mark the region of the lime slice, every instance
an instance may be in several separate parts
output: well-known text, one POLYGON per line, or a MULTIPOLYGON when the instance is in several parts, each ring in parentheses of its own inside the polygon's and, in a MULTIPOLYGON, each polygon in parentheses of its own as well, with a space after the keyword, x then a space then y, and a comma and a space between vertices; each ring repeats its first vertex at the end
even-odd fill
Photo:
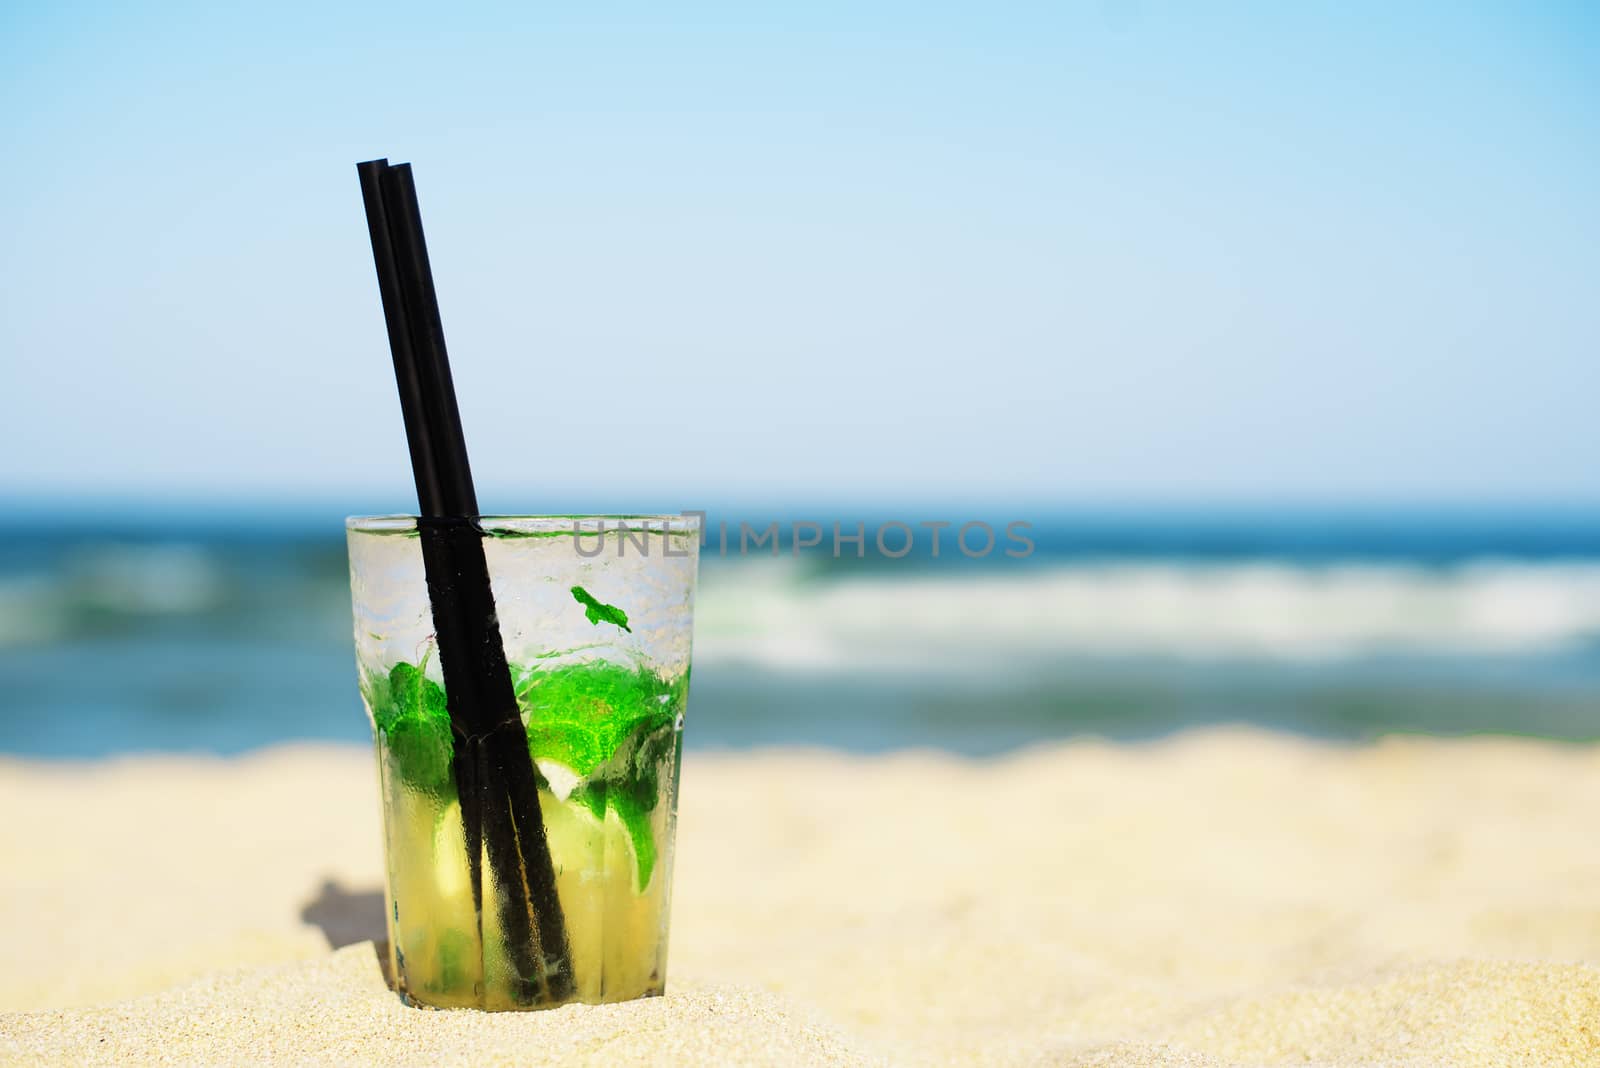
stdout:
MULTIPOLYGON (((637 879, 640 868, 640 858, 636 848, 636 840, 629 827, 613 813, 597 812, 581 801, 559 801, 554 795, 541 792, 540 800, 552 857, 559 871, 575 869, 582 882, 595 889, 598 882, 610 885, 616 880, 625 878, 629 887, 636 891, 640 888, 637 879)), ((654 843, 651 837, 649 847, 653 862, 654 843)))
POLYGON ((435 890, 441 900, 465 904, 470 911, 470 878, 466 863, 465 841, 459 803, 453 800, 442 810, 434 830, 434 868, 435 890))

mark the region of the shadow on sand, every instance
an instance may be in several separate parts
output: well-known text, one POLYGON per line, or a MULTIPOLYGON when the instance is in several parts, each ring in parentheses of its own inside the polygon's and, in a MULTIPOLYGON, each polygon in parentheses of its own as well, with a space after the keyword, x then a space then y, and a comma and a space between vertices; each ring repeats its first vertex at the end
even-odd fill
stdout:
POLYGON ((337 949, 371 940, 386 981, 393 989, 395 977, 391 974, 384 911, 384 895, 381 889, 350 891, 332 880, 325 880, 317 894, 301 908, 300 917, 303 921, 320 929, 332 949, 337 949))

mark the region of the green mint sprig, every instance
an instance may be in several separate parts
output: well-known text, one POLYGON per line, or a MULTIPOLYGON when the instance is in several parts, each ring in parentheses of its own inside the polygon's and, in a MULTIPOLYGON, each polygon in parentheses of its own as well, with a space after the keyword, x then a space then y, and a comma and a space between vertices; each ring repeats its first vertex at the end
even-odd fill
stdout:
MULTIPOLYGON (((639 887, 648 886, 658 857, 652 815, 660 803, 661 777, 668 758, 676 758, 677 720, 685 705, 688 675, 669 681, 649 669, 602 660, 553 664, 540 660, 531 666, 511 668, 516 696, 525 721, 530 754, 534 760, 557 763, 571 769, 580 779, 570 798, 603 820, 608 809, 617 815, 633 843, 639 887)), ((454 799, 453 740, 445 690, 424 674, 428 657, 419 664, 396 663, 387 674, 371 673, 361 687, 396 772, 407 786, 443 799, 454 799)))

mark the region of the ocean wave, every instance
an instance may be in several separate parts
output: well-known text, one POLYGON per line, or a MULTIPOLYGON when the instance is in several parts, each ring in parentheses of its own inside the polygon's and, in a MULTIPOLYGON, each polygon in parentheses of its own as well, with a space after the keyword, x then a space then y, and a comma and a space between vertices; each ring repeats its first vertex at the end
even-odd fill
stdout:
MULTIPOLYGON (((1147 657, 1195 660, 1333 661, 1384 655, 1518 657, 1600 647, 1600 558, 1538 561, 1487 558, 1451 564, 1104 558, 984 570, 918 567, 862 572, 819 571, 804 559, 707 560, 696 609, 695 657, 699 663, 745 663, 778 670, 894 670, 986 672, 1087 657, 1147 657)), ((205 547, 169 544, 81 546, 45 565, 0 575, 0 647, 132 631, 165 621, 256 634, 347 635, 347 587, 340 569, 269 566, 259 559, 230 557, 205 547)))
POLYGON ((995 669, 997 663, 1103 656, 1324 661, 1386 654, 1520 656, 1562 652, 1600 642, 1600 561, 1541 563, 1484 559, 1446 567, 1388 564, 1203 563, 1132 561, 1077 562, 1009 573, 878 575, 815 581, 786 561, 749 561, 705 575, 697 609, 696 659, 702 662, 743 662, 776 669, 995 669))
POLYGON ((48 569, 0 577, 0 646, 55 640, 118 620, 135 621, 144 618, 194 616, 213 610, 225 596, 227 583, 220 564, 202 547, 161 543, 157 545, 103 545, 74 550, 48 569))

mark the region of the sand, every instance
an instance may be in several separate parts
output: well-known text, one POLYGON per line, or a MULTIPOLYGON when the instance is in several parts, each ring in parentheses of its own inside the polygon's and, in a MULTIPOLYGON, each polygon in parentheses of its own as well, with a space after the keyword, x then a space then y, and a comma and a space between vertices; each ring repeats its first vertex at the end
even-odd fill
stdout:
POLYGON ((1338 747, 1243 731, 1208 731, 1146 746, 1068 743, 981 763, 926 753, 867 758, 801 751, 689 756, 685 772, 668 996, 624 1005, 496 1015, 408 1009, 386 988, 371 938, 382 933, 376 788, 366 750, 290 747, 235 760, 133 758, 92 765, 0 764, 0 1046, 0 1063, 465 1063, 1247 1065, 1600 1065, 1600 749, 1506 739, 1392 739, 1370 747, 1338 747))

